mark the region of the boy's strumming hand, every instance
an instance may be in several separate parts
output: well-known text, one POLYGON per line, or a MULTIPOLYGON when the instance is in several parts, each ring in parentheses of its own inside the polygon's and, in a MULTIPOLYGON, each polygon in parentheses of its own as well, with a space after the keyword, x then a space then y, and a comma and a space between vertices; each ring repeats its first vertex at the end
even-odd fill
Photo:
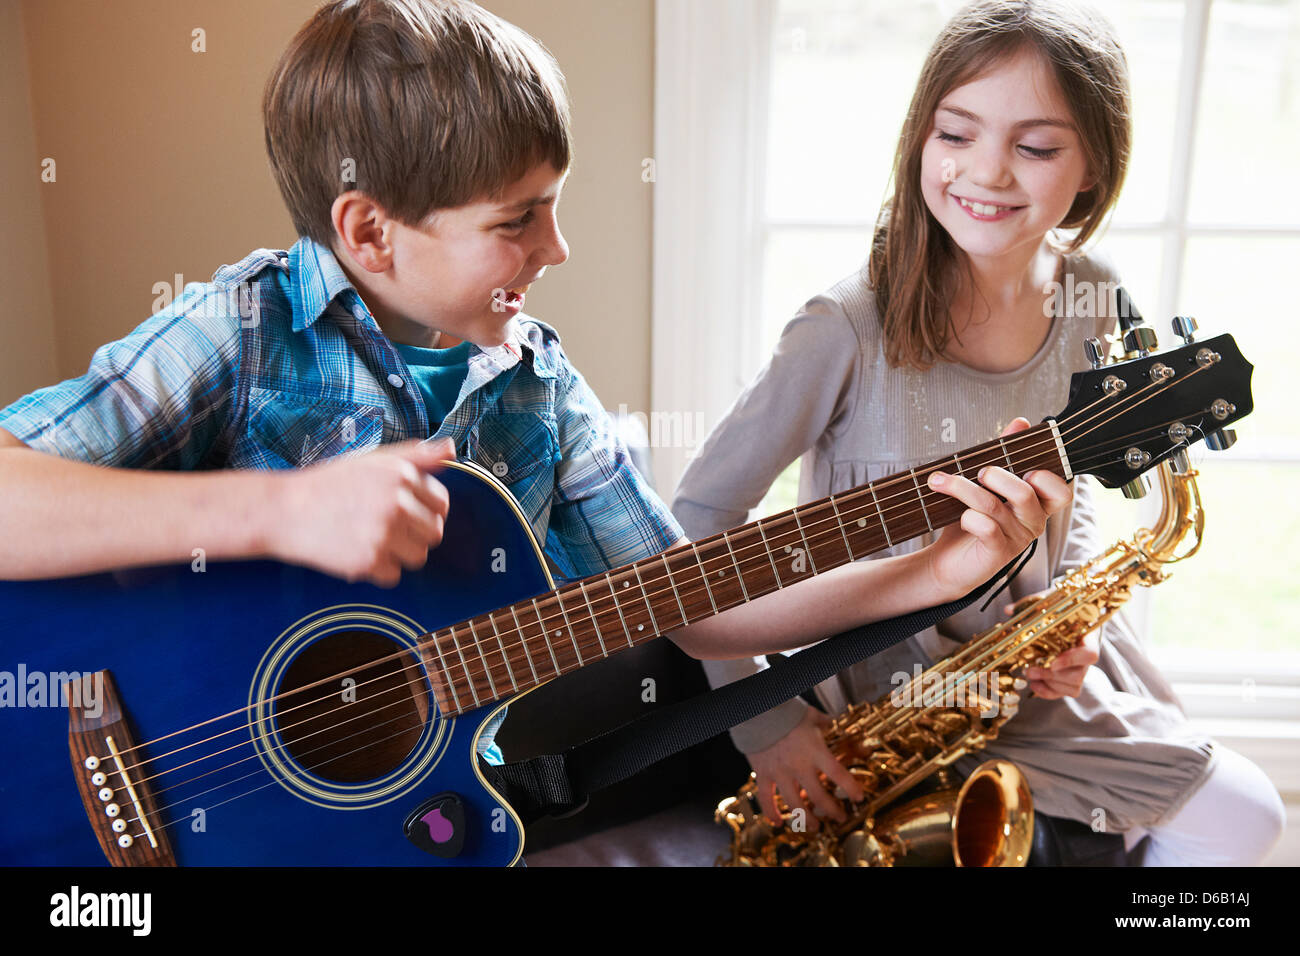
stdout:
POLYGON ((403 568, 416 569, 426 564, 428 550, 440 544, 449 503, 446 488, 430 474, 456 455, 451 440, 432 442, 416 440, 393 444, 363 455, 325 462, 285 475, 277 505, 275 527, 268 551, 276 559, 312 567, 352 582, 364 579, 382 587, 396 587, 403 568))
MULTIPOLYGON (((984 582, 1019 554, 1045 530, 1048 516, 1062 510, 1072 498, 1072 491, 1063 479, 1047 471, 1032 471, 1022 479, 999 467, 993 466, 984 469, 977 483, 958 475, 936 473, 930 477, 930 488, 956 498, 967 506, 959 522, 946 528, 935 542, 926 549, 930 572, 940 592, 953 599, 967 593, 984 582)), ((1028 420, 1017 418, 1002 433, 1002 437, 1029 428, 1028 420)))

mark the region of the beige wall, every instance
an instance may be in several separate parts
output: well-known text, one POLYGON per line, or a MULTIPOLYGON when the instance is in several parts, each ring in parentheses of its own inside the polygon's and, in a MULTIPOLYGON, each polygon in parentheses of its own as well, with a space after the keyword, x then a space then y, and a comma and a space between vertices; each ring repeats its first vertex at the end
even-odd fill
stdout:
POLYGON ((0 280, 5 306, 0 316, 0 406, 54 379, 57 374, 53 304, 51 300, 45 222, 42 213, 42 189, 47 188, 40 180, 40 159, 34 134, 26 51, 22 27, 22 13, 17 0, 0 0, 0 128, 5 131, 0 143, 0 180, 6 184, 3 223, 0 233, 0 280))
MULTIPOLYGON (((12 311, 0 328, 0 404, 40 385, 82 373, 96 346, 126 333, 151 313, 157 282, 206 281, 217 268, 260 246, 286 248, 296 238, 267 166, 260 120, 260 96, 267 74, 289 38, 317 6, 316 0, 120 0, 102 4, 77 0, 0 0, 0 54, 4 69, 0 106, 8 133, 0 147, 0 169, 10 174, 0 273, 12 311), (57 182, 40 183, 40 156, 57 162, 57 182), (206 30, 206 53, 191 52, 191 30, 206 30)), ((484 5, 534 34, 554 52, 570 80, 578 158, 561 207, 561 223, 571 248, 571 261, 548 275, 529 296, 529 312, 558 326, 571 357, 609 406, 649 407, 651 188, 640 181, 641 160, 651 153, 653 86, 653 0, 490 0, 484 5)))

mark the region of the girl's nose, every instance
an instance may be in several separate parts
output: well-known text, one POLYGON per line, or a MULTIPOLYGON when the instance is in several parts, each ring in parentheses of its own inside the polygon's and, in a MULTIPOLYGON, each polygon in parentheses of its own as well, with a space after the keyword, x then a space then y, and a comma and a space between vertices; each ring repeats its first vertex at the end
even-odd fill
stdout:
POLYGON ((1002 149, 990 146, 985 148, 976 147, 968 157, 966 173, 969 180, 975 185, 990 189, 1005 188, 1011 184, 1010 166, 1002 149))

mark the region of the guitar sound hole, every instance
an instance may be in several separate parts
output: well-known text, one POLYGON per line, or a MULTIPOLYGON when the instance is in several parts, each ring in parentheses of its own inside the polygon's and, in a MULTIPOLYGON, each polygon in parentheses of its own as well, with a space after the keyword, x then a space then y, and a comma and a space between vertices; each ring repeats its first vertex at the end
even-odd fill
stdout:
POLYGON ((387 637, 371 632, 334 633, 310 644, 289 664, 279 689, 275 713, 277 729, 291 757, 322 778, 344 783, 358 783, 382 776, 399 767, 418 742, 428 713, 427 682, 414 656, 387 637))

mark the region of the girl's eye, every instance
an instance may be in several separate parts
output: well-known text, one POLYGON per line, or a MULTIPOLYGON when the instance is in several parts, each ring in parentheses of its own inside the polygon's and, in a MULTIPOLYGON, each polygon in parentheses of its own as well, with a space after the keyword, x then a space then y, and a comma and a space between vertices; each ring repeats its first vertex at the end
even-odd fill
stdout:
POLYGON ((937 138, 942 141, 957 144, 966 143, 968 140, 966 138, 953 134, 948 133, 942 130, 937 130, 937 138))
POLYGON ((1062 150, 1060 147, 1054 148, 1038 148, 1025 145, 1021 145, 1020 149, 1030 156, 1037 159, 1050 159, 1062 150))

